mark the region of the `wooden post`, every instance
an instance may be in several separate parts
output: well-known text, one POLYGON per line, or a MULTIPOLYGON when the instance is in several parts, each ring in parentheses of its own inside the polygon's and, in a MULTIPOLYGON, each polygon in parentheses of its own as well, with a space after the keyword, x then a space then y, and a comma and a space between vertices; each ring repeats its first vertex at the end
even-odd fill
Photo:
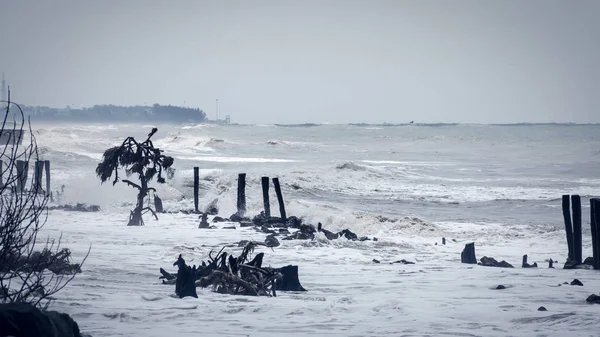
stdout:
POLYGON ((261 180, 262 189, 263 195, 264 209, 264 213, 267 218, 271 217, 270 212, 269 189, 269 177, 262 177, 261 180))
POLYGON ((462 252, 461 255, 461 261, 462 263, 473 264, 477 264, 477 261, 475 251, 475 246, 474 242, 465 245, 465 247, 462 252))
POLYGON ((591 217, 591 228, 593 251, 594 269, 600 270, 600 199, 596 198, 590 199, 591 217))
POLYGON ((246 199, 245 195, 246 179, 246 173, 239 173, 238 176, 238 180, 237 201, 237 211, 238 215, 243 217, 245 215, 246 211, 246 199))
POLYGON ((45 163, 44 161, 39 161, 39 160, 35 162, 35 165, 34 178, 35 176, 33 190, 35 194, 43 193, 42 184, 42 179, 44 171, 44 167, 45 163))
POLYGON ((195 211, 198 212, 199 212, 199 194, 198 196, 199 188, 199 167, 194 167, 194 203, 195 211))
POLYGON ((573 215, 572 219, 573 223, 573 252, 574 262, 577 264, 581 264, 583 260, 582 259, 582 233, 581 204, 581 200, 579 195, 571 195, 572 211, 573 215))
POLYGON ((278 178, 274 178, 272 179, 274 186, 275 190, 278 200, 281 218, 281 219, 285 221, 287 219, 286 214, 284 202, 280 186, 279 180, 278 178))
POLYGON ((154 200, 155 212, 158 213, 163 213, 164 211, 162 201, 159 197, 158 195, 154 194, 154 200))
POLYGON ((27 181, 28 171, 28 162, 20 160, 17 160, 16 164, 17 172, 17 193, 22 193, 24 189, 24 187, 27 181))
POLYGON ((573 233, 570 210, 570 195, 562 195, 562 208, 565 227, 567 243, 568 245, 568 259, 572 261, 574 260, 573 249, 573 233))
POLYGON ((445 245, 446 245, 446 239, 444 238, 442 238, 442 244, 445 245))
POLYGON ((527 259, 528 259, 527 255, 523 255, 522 260, 522 268, 527 268, 528 264, 527 263, 527 259))
POLYGON ((50 166, 50 161, 46 159, 44 167, 45 165, 46 183, 46 194, 50 196, 51 201, 54 201, 52 200, 53 198, 51 192, 51 185, 50 166))
POLYGON ((553 262, 555 262, 551 259, 549 259, 549 268, 555 268, 553 266, 553 262))

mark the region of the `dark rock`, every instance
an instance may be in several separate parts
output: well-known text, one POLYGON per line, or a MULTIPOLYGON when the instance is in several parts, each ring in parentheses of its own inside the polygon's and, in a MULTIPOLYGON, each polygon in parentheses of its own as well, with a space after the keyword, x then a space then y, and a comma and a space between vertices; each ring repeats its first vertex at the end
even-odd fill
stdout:
POLYGON ((230 220, 233 222, 250 222, 251 220, 250 218, 245 216, 246 215, 241 215, 236 212, 230 216, 230 220))
POLYGON ((569 283, 565 281, 566 282, 563 282, 564 285, 568 285, 569 283))
POLYGON ((392 264, 398 263, 403 264, 415 264, 415 262, 408 261, 404 259, 396 261, 389 263, 392 264))
POLYGON ((265 225, 264 225, 259 228, 256 229, 260 231, 260 232, 268 234, 272 234, 279 233, 273 229, 271 229, 265 225))
POLYGON ((290 234, 289 230, 286 228, 279 228, 278 232, 281 234, 290 234))
POLYGON ((304 233, 300 231, 298 231, 294 233, 283 238, 283 240, 311 240, 314 238, 314 234, 312 233, 304 233))
POLYGON ((240 223, 240 227, 250 227, 254 226, 254 223, 250 222, 243 221, 241 222, 240 223))
POLYGON ((569 259, 568 258, 564 265, 563 269, 575 269, 579 266, 578 265, 575 261, 572 261, 569 259))
POLYGON ((223 218, 219 216, 215 216, 212 221, 213 222, 219 223, 220 222, 228 222, 231 220, 223 218))
POLYGON ((302 220, 298 218, 295 216, 289 216, 291 217, 287 217, 286 224, 287 227, 294 228, 300 228, 300 227, 302 224, 302 220))
POLYGON ((238 247, 244 247, 251 241, 247 240, 242 240, 238 242, 238 247))
POLYGON ((278 247, 280 244, 276 237, 275 238, 275 234, 270 234, 272 235, 268 235, 265 240, 265 244, 269 247, 278 247))
POLYGON ((289 265, 278 269, 275 269, 275 271, 280 272, 284 277, 280 280, 276 280, 276 290, 285 291, 306 291, 306 289, 302 287, 299 280, 298 273, 298 266, 289 265))
POLYGON ((338 233, 340 237, 345 237, 346 239, 351 240, 353 241, 358 239, 358 237, 356 234, 352 232, 348 229, 345 229, 338 233))
POLYGON ((378 241, 378 238, 374 237, 373 240, 374 241, 378 241))
POLYGON ((596 295, 597 294, 592 294, 585 300, 589 303, 591 303, 600 304, 600 296, 596 295))
POLYGON ((475 247, 474 242, 465 245, 465 247, 462 252, 461 255, 461 263, 472 264, 476 264, 477 262, 476 256, 475 253, 475 247))
POLYGON ((223 227, 223 229, 236 229, 236 227, 234 226, 227 226, 223 227))
POLYGON ((376 259, 373 259, 372 262, 378 264, 380 263, 380 261, 376 259))
POLYGON ((505 289, 507 288, 503 285, 499 285, 494 289, 501 290, 505 289))
POLYGON ((479 265, 483 266, 492 267, 510 268, 514 268, 512 265, 505 261, 504 260, 499 262, 494 259, 495 258, 485 256, 480 259, 480 261, 479 265))
POLYGON ((252 221, 255 225, 260 226, 269 225, 275 227, 287 227, 286 225, 286 221, 285 221, 279 217, 266 217, 266 216, 262 210, 261 213, 252 218, 252 221))
POLYGON ((198 228, 209 228, 210 226, 207 220, 208 213, 203 213, 202 216, 202 218, 198 228))
POLYGON ((338 234, 332 232, 323 228, 322 229, 322 225, 319 221, 317 229, 318 233, 319 232, 325 233, 324 234, 328 240, 333 240, 338 238, 338 234))
POLYGON ((357 240, 361 242, 370 240, 368 237, 364 236, 362 237, 361 237, 357 240))
POLYGON ((548 311, 544 306, 541 306, 536 310, 541 311, 548 311))
POLYGON ((583 264, 586 265, 593 266, 594 264, 594 258, 592 257, 588 257, 584 260, 583 264))
POLYGON ((446 245, 446 239, 444 238, 442 238, 442 245, 446 245))
POLYGON ((48 209, 51 210, 77 211, 78 212, 99 212, 101 208, 97 205, 92 205, 84 203, 77 203, 76 205, 72 205, 64 204, 66 205, 49 206, 48 209))
POLYGON ((53 311, 41 311, 30 304, 26 303, 8 303, 4 304, 0 304, 0 336, 33 337, 82 337, 78 325, 69 315, 53 311))
POLYGON ((580 280, 576 279, 575 279, 569 284, 572 285, 579 286, 583 286, 583 284, 580 280))

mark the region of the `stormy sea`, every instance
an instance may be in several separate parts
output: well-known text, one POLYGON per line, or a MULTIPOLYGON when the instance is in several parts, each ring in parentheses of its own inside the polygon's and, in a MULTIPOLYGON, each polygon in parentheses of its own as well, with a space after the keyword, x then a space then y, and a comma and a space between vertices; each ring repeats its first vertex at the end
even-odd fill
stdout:
MULTIPOLYGON (((517 125, 473 125, 451 124, 429 125, 250 125, 34 124, 40 157, 51 162, 51 186, 55 197, 51 205, 85 203, 100 205, 100 212, 50 211, 42 234, 62 238, 62 245, 70 248, 75 259, 84 257, 91 244, 90 254, 80 273, 56 298, 54 308, 72 315, 83 331, 93 336, 281 336, 285 335, 344 336, 597 336, 598 308, 584 301, 591 294, 600 292, 600 273, 592 270, 563 270, 567 249, 560 196, 573 193, 582 197, 583 256, 592 256, 589 198, 600 195, 600 125, 527 124, 517 125), (178 211, 194 209, 193 167, 200 168, 199 201, 201 211, 211 204, 225 218, 236 212, 237 174, 247 173, 247 213, 254 216, 263 210, 261 177, 279 177, 287 214, 334 231, 345 229, 378 240, 354 241, 344 239, 282 240, 278 248, 257 247, 256 252, 265 252, 265 266, 299 265, 299 279, 308 292, 279 292, 277 297, 230 296, 198 287, 198 298, 176 298, 173 285, 163 285, 159 279, 161 267, 174 271, 173 263, 180 253, 191 264, 206 260, 209 252, 242 240, 263 241, 266 235, 251 228, 216 222, 213 230, 198 229, 199 215, 178 211), (166 211, 157 221, 147 213, 143 227, 126 227, 129 214, 136 201, 136 191, 124 184, 101 183, 94 171, 106 149, 119 145, 127 135, 142 140, 154 126, 158 128, 153 144, 174 158, 175 175, 163 185, 154 183, 166 211), (512 263, 516 268, 494 268, 461 263, 461 251, 469 242, 475 242, 477 258, 487 256, 512 263), (521 258, 525 253, 539 268, 521 268, 521 258), (585 286, 561 285, 577 277, 585 286), (554 269, 548 268, 548 259, 556 261, 554 269), (404 259, 415 264, 390 263, 404 259)), ((278 202, 271 191, 271 212, 278 216, 278 202)))

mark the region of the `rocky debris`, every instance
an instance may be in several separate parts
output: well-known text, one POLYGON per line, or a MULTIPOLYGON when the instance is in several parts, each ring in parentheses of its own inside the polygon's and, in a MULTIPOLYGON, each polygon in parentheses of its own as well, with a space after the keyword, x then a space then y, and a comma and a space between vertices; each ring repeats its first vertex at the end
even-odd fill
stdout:
POLYGON ((536 310, 541 311, 548 311, 544 306, 541 306, 536 310))
POLYGON ((281 245, 275 236, 275 234, 269 234, 265 240, 265 244, 269 247, 277 247, 281 245))
POLYGON ((594 263, 594 258, 592 257, 587 257, 583 262, 584 265, 588 265, 593 267, 594 263))
POLYGON ((381 262, 379 260, 375 259, 373 259, 372 262, 376 264, 379 264, 381 262))
POLYGON ((537 268, 538 266, 536 262, 532 263, 534 264, 529 264, 527 261, 528 257, 527 255, 523 255, 522 266, 522 268, 537 268))
POLYGON ((40 336, 49 337, 82 337, 78 324, 67 314, 54 311, 41 311, 32 305, 27 303, 8 303, 4 304, 0 304, 0 336, 36 337, 40 336))
POLYGON ((446 245, 446 239, 444 238, 442 238, 442 245, 446 245))
POLYGON ((400 260, 399 260, 392 262, 390 262, 390 264, 394 264, 398 263, 401 264, 415 264, 415 262, 408 261, 404 259, 400 260))
POLYGON ((576 279, 575 279, 569 284, 572 285, 579 286, 583 286, 583 284, 580 280, 576 279))
POLYGON ((565 262, 563 269, 593 269, 593 258, 587 257, 589 258, 586 258, 587 263, 583 263, 579 264, 569 259, 565 262), (591 264, 588 263, 592 262, 591 263, 591 264))
POLYGON ((479 263, 477 264, 479 265, 489 267, 514 268, 512 265, 507 262, 503 260, 499 262, 492 257, 489 257, 485 256, 481 258, 479 263))
POLYGON ((461 263, 472 264, 477 264, 477 261, 475 253, 475 243, 473 242, 465 245, 465 247, 461 253, 461 263))
POLYGON ((585 300, 589 303, 600 304, 600 296, 596 295, 597 294, 592 294, 585 300))
POLYGON ((207 213, 203 213, 202 216, 201 221, 198 228, 210 228, 210 225, 207 220, 208 215, 207 213))
POLYGON ((501 290, 506 289, 506 286, 502 285, 498 285, 495 289, 497 290, 501 290))
POLYGON ((236 227, 234 226, 224 226, 223 229, 236 229, 236 227))
POLYGON ((74 205, 67 204, 63 205, 48 206, 48 210, 62 210, 66 211, 87 212, 98 212, 101 210, 99 205, 93 205, 85 203, 78 203, 74 205))
POLYGON ((265 245, 264 243, 250 242, 246 241, 244 248, 239 256, 235 257, 223 251, 225 247, 213 257, 213 250, 209 254, 209 260, 205 261, 199 266, 187 266, 181 255, 175 263, 179 268, 177 277, 161 269, 161 278, 165 278, 169 281, 162 283, 169 284, 175 282, 177 295, 181 298, 188 296, 197 297, 195 287, 212 287, 214 291, 225 294, 236 295, 263 296, 276 296, 276 290, 287 291, 306 291, 300 283, 298 275, 298 266, 288 265, 280 268, 262 267, 264 253, 259 253, 250 261, 249 256, 257 245, 265 245))
POLYGON ((229 218, 232 222, 251 222, 251 219, 240 214, 236 212, 237 213, 232 214, 229 218))
POLYGON ((230 220, 225 218, 223 218, 219 216, 215 216, 212 220, 212 222, 216 223, 225 222, 230 222, 230 220))

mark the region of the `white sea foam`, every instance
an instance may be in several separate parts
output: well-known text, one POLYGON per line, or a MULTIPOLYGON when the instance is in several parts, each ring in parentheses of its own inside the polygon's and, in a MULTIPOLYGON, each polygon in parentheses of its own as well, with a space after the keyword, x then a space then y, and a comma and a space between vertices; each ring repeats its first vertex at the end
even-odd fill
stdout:
MULTIPOLYGON (((280 248, 265 251, 265 263, 274 266, 298 264, 301 281, 309 293, 282 293, 276 298, 241 298, 200 290, 198 299, 174 299, 174 287, 159 284, 158 267, 173 270, 172 264, 180 252, 190 263, 199 263, 212 249, 244 239, 264 240, 264 235, 247 228, 205 230, 198 230, 198 215, 162 214, 157 222, 148 217, 144 228, 125 227, 136 191, 120 183, 100 183, 94 171, 104 149, 118 145, 126 136, 145 137, 148 125, 72 126, 44 125, 37 136, 43 158, 51 160, 53 191, 65 185, 61 203, 87 202, 102 205, 102 213, 88 214, 52 211, 43 233, 57 238, 62 232, 63 244, 81 258, 90 243, 93 251, 81 275, 59 295, 55 308, 72 314, 84 331, 96 336, 116 336, 215 335, 353 335, 368 336, 423 335, 509 336, 593 336, 599 321, 595 306, 587 306, 584 299, 600 287, 600 276, 591 271, 552 269, 497 269, 460 264, 460 253, 465 243, 475 241, 477 256, 490 255, 518 266, 524 253, 543 267, 548 257, 563 262, 566 252, 559 198, 563 194, 597 195, 600 188, 597 127, 568 128, 526 127, 451 126, 442 128, 423 127, 370 129, 331 125, 314 128, 301 127, 193 125, 160 127, 153 143, 175 157, 176 176, 163 185, 154 184, 167 210, 192 209, 193 166, 200 166, 200 208, 216 200, 221 217, 236 212, 237 173, 247 172, 247 209, 250 216, 263 210, 260 176, 280 177, 288 215, 294 215, 313 225, 319 222, 332 231, 349 228, 360 236, 378 237, 378 241, 352 242, 344 240, 282 241, 280 248), (585 287, 557 286, 574 278, 582 280, 585 287), (388 264, 401 259, 416 261, 416 265, 388 264), (508 287, 504 291, 493 290, 499 283, 508 287), (549 312, 536 311, 543 304, 549 312), (269 146, 268 140, 277 140, 275 146, 269 146), (442 236, 449 244, 440 245, 442 236)), ((583 236, 585 256, 591 255, 589 230, 583 236)), ((271 213, 277 215, 278 203, 271 193, 271 213)), ((589 210, 584 202, 584 224, 589 220, 589 210)))

